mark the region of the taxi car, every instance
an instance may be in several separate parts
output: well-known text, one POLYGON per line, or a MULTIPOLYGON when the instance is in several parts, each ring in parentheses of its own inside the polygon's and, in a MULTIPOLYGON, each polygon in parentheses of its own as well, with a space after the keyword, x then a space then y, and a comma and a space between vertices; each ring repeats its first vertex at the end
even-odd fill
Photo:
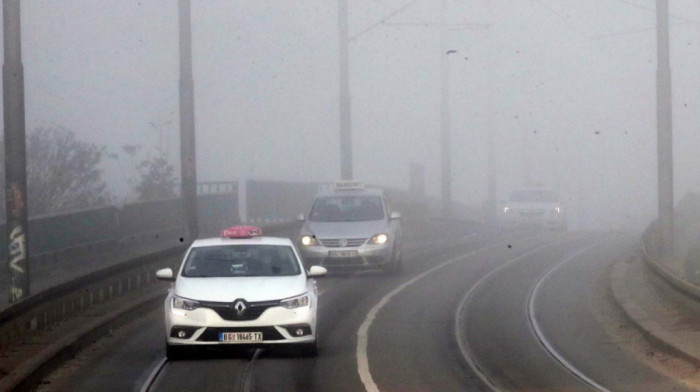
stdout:
POLYGON ((402 230, 400 221, 401 214, 391 209, 389 200, 381 189, 366 188, 362 182, 356 181, 337 182, 331 189, 322 190, 314 197, 307 218, 302 214, 296 218, 303 222, 298 239, 302 255, 306 263, 323 266, 331 270, 346 270, 379 269, 389 274, 398 273, 401 268, 401 244, 402 230))
POLYGON ((507 202, 500 211, 499 218, 502 225, 508 227, 520 227, 524 226, 533 227, 537 227, 567 231, 567 221, 566 212, 563 207, 559 194, 555 190, 542 188, 526 188, 515 190, 512 192, 507 202))
POLYGON ((240 226, 224 230, 219 238, 197 240, 190 246, 176 275, 169 267, 156 272, 157 279, 174 281, 164 304, 167 358, 174 359, 183 357, 191 346, 248 345, 295 345, 304 355, 315 355, 318 343, 316 320, 318 306, 316 284, 313 278, 325 275, 327 270, 316 265, 306 271, 291 240, 285 238, 263 237, 261 228, 240 226))

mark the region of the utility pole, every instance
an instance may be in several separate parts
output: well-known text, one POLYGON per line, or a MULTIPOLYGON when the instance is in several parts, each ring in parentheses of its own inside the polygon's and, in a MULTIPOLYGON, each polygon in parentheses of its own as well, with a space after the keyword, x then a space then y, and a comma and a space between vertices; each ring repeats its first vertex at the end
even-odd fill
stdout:
POLYGON ((340 67, 339 82, 339 93, 340 135, 340 154, 341 180, 351 180, 353 176, 352 151, 352 134, 351 111, 351 99, 349 81, 349 58, 348 17, 348 7, 347 0, 338 0, 339 63, 340 67))
MULTIPOLYGON (((487 200, 486 205, 487 211, 486 218, 489 223, 495 224, 497 219, 498 199, 498 158, 496 150, 497 136, 497 131, 495 125, 495 100, 493 88, 489 88, 488 93, 487 102, 489 106, 488 115, 487 130, 488 134, 487 139, 487 200)), ((487 60, 487 78, 490 87, 494 85, 494 80, 493 76, 495 67, 493 34, 489 32, 487 60)), ((489 16, 493 14, 490 0, 488 3, 489 16)))
POLYGON ((487 210, 486 217, 488 222, 495 223, 497 216, 497 194, 498 190, 497 175, 497 160, 495 148, 496 133, 492 114, 490 114, 488 123, 487 150, 487 199, 486 206, 487 210))
POLYGON ((20 0, 3 0, 4 63, 3 68, 3 92, 4 114, 6 206, 8 242, 7 256, 10 280, 9 295, 9 303, 17 303, 30 295, 29 257, 27 236, 28 228, 28 219, 26 189, 26 153, 24 87, 23 65, 21 55, 21 33, 20 0))
POLYGON ((180 68, 179 93, 180 111, 181 178, 181 195, 183 202, 183 213, 187 229, 188 241, 198 238, 198 224, 196 162, 194 95, 194 86, 192 64, 191 19, 191 0, 179 0, 179 46, 180 68))
POLYGON ((657 28, 657 138, 659 225, 663 254, 670 254, 673 250, 674 211, 673 180, 672 93, 670 60, 669 17, 669 7, 668 0, 656 0, 657 28))
POLYGON ((440 42, 441 90, 441 108, 440 112, 441 136, 441 156, 442 214, 444 218, 450 218, 452 211, 451 144, 450 124, 449 83, 449 72, 450 74, 447 44, 447 26, 446 19, 447 7, 446 0, 441 0, 440 42))

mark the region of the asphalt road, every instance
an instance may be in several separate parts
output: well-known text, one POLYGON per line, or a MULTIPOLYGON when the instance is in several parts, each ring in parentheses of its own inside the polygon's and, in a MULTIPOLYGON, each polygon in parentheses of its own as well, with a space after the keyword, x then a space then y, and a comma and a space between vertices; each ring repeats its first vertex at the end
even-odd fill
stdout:
POLYGON ((512 232, 508 233, 478 233, 455 240, 409 244, 404 251, 404 271, 400 276, 388 277, 376 274, 333 276, 319 280, 319 314, 320 350, 317 358, 302 358, 283 350, 211 351, 190 360, 164 362, 164 334, 161 308, 148 313, 101 340, 46 379, 39 391, 139 391, 147 384, 151 391, 462 391, 514 390, 533 391, 685 391, 671 379, 656 372, 626 350, 611 333, 610 318, 601 316, 602 309, 612 310, 604 281, 610 263, 634 247, 634 236, 540 232, 512 232))

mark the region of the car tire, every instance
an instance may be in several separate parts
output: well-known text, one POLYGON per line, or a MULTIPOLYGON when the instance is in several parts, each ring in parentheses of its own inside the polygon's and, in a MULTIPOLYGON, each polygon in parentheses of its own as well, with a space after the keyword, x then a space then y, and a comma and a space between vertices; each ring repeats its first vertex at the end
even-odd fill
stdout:
POLYGON ((187 347, 183 346, 171 345, 166 343, 166 356, 168 360, 181 360, 187 358, 187 347))
POLYGON ((401 273, 403 269, 402 260, 403 259, 399 256, 400 257, 396 260, 395 273, 397 275, 401 273))
POLYGON ((383 271, 385 275, 387 275, 392 276, 397 275, 401 272, 402 268, 402 262, 400 256, 398 258, 394 258, 391 263, 383 267, 383 271))
POLYGON ((298 345, 297 350, 297 351, 301 356, 306 357, 316 357, 318 353, 318 337, 316 339, 313 343, 302 343, 298 345))

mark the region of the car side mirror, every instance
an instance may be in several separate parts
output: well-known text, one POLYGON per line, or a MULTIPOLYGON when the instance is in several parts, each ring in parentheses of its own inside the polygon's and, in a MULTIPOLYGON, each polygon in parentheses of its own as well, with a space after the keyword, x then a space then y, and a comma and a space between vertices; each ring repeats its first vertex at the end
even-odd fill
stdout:
POLYGON ((165 268, 157 271, 156 272, 156 277, 158 280, 169 281, 174 281, 175 279, 173 272, 171 268, 165 268))
POLYGON ((319 266, 311 266, 311 267, 308 274, 309 277, 322 277, 326 275, 327 273, 327 269, 323 267, 319 266))
POLYGON ((304 222, 305 221, 305 217, 304 214, 299 214, 296 216, 296 220, 300 222, 304 222))
POLYGON ((401 219, 402 217, 401 213, 397 212, 391 212, 390 217, 390 219, 395 220, 401 219))

